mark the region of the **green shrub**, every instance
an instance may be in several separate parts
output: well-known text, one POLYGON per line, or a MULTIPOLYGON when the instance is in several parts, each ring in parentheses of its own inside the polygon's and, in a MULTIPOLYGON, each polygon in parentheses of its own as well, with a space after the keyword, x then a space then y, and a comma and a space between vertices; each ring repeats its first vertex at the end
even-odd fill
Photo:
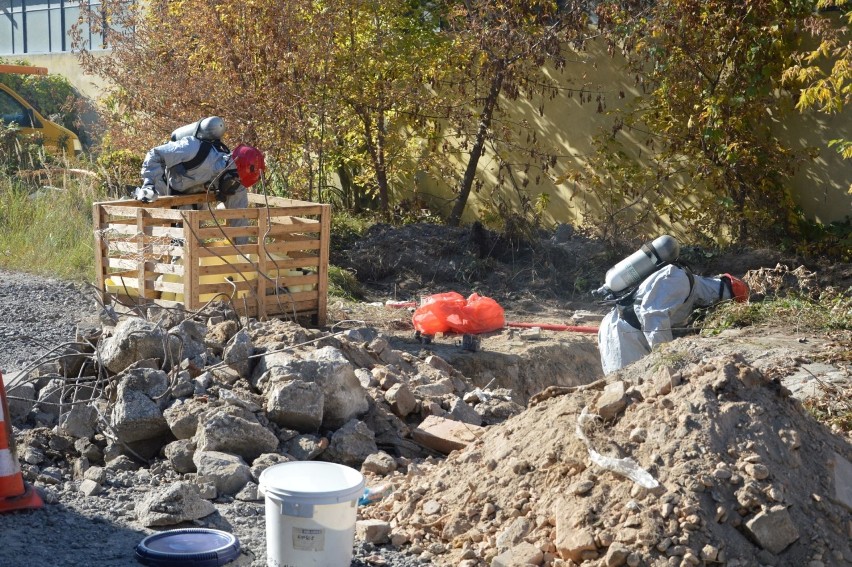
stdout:
POLYGON ((374 224, 375 219, 363 216, 357 216, 345 211, 340 211, 332 210, 331 235, 331 247, 337 250, 341 250, 350 248, 352 244, 363 236, 368 228, 374 224))
MULTIPOLYGON (((56 74, 46 75, 34 75, 5 73, 0 75, 0 82, 10 87, 31 104, 45 117, 71 130, 79 135, 79 109, 82 98, 66 78, 56 74)), ((21 65, 30 65, 28 61, 18 60, 12 64, 21 65)), ((7 63, 1 58, 0 63, 7 63)))
POLYGON ((131 151, 122 149, 123 150, 108 150, 101 153, 96 159, 96 163, 103 190, 111 196, 117 198, 127 196, 127 186, 138 186, 141 182, 140 173, 143 159, 141 155, 131 151))
POLYGON ((353 301, 355 301, 363 298, 363 288, 353 273, 341 267, 330 265, 328 273, 328 281, 329 295, 353 301))

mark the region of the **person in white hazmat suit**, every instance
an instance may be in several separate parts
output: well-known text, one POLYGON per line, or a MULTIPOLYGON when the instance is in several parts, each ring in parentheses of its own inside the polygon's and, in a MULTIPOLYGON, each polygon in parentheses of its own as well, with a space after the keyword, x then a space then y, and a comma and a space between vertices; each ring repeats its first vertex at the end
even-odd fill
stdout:
POLYGON ((265 167, 263 154, 251 146, 239 145, 232 153, 220 138, 226 133, 223 119, 213 116, 174 130, 168 143, 149 149, 143 162, 141 172, 143 183, 135 192, 135 198, 143 202, 151 202, 159 196, 196 194, 212 190, 227 209, 248 207, 247 188, 256 183, 265 167))
POLYGON ((747 285, 742 281, 728 274, 712 277, 694 276, 687 268, 669 264, 643 279, 634 292, 618 302, 613 310, 604 317, 598 330, 598 343, 604 375, 608 375, 649 354, 655 346, 673 340, 673 332, 685 326, 694 308, 699 307, 708 307, 724 300, 746 301, 749 293, 747 285))

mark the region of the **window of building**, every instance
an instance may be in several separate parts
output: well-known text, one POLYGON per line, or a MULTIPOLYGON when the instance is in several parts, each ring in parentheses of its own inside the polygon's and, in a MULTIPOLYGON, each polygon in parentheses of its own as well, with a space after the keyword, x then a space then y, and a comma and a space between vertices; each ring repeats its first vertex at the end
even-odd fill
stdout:
MULTIPOLYGON (((71 39, 68 34, 72 26, 77 23, 81 13, 79 1, 55 0, 0 0, 0 56, 62 52, 71 52, 71 39)), ((90 30, 88 26, 84 26, 82 33, 88 49, 97 50, 106 48, 103 34, 90 30)), ((102 10, 100 0, 88 0, 88 6, 96 14, 102 10)))

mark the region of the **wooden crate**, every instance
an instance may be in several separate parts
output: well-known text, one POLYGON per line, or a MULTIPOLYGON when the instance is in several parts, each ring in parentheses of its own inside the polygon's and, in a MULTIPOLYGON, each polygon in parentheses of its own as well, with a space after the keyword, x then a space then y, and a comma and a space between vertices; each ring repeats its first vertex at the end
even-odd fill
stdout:
POLYGON ((210 301, 230 301, 239 314, 263 319, 269 317, 308 318, 317 325, 325 325, 327 309, 327 287, 331 206, 249 193, 249 207, 245 209, 216 209, 216 199, 205 194, 161 198, 149 204, 128 200, 95 203, 93 207, 95 234, 97 283, 105 302, 117 302, 124 305, 155 304, 166 306, 182 305, 189 310, 197 310, 210 301), (227 226, 230 219, 247 221, 247 226, 227 226), (186 205, 194 205, 195 210, 186 210, 186 205))

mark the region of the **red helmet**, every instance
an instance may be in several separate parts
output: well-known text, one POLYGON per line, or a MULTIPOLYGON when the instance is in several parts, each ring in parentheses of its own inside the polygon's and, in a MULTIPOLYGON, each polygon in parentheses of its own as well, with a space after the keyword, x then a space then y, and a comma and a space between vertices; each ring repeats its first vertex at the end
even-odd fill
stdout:
POLYGON ((733 299, 738 302, 744 302, 748 300, 749 296, 749 290, 748 286, 744 281, 733 276, 731 274, 725 273, 722 277, 727 279, 730 285, 733 299))
POLYGON ((265 169, 265 163, 263 153, 251 146, 240 144, 233 151, 231 155, 236 165, 241 184, 247 188, 255 184, 260 178, 261 174, 265 169))

